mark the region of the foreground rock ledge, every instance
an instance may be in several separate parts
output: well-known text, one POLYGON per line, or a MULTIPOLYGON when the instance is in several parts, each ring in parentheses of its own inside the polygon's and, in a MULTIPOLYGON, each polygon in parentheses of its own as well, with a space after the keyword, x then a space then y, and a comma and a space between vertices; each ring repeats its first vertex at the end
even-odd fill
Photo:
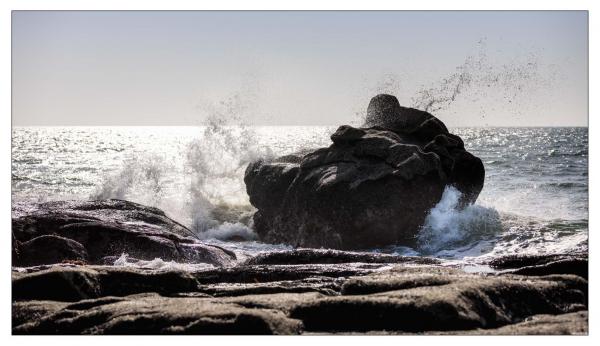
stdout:
MULTIPOLYGON (((233 267, 190 272, 149 270, 108 266, 57 265, 31 268, 13 272, 13 334, 320 334, 324 333, 361 334, 587 334, 587 280, 570 272, 582 269, 557 266, 538 267, 536 271, 526 275, 518 275, 505 271, 490 275, 468 273, 460 269, 389 257, 378 263, 375 257, 361 259, 350 253, 305 250, 284 252, 274 256, 264 256, 233 267), (284 262, 286 257, 295 258, 297 264, 260 264, 284 262), (304 263, 314 258, 318 263, 304 263)), ((514 270, 517 262, 549 265, 566 259, 561 257, 528 259, 495 260, 495 265, 514 270)), ((581 261, 587 261, 585 256, 576 256, 581 261)))
POLYGON ((387 246, 392 244, 413 245, 415 238, 429 211, 440 199, 446 186, 452 185, 462 193, 461 205, 475 202, 482 188, 485 174, 481 160, 466 151, 461 138, 449 132, 445 125, 431 114, 416 109, 401 107, 395 97, 390 95, 377 95, 369 103, 365 127, 341 126, 331 137, 332 143, 329 147, 285 156, 271 160, 261 160, 251 163, 247 168, 244 179, 250 201, 258 210, 254 215, 254 228, 262 241, 306 247, 322 247, 342 249, 360 249, 387 246))

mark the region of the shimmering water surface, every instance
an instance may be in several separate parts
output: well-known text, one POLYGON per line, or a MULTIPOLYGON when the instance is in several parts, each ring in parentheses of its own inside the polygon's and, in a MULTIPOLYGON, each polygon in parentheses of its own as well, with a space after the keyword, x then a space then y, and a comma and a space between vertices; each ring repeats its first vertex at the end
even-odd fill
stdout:
MULTIPOLYGON (((235 249, 242 257, 264 251, 290 248, 283 245, 264 244, 257 241, 247 222, 252 212, 243 183, 243 173, 248 162, 260 157, 285 154, 301 149, 330 145, 329 136, 337 127, 207 127, 30 127, 14 128, 12 132, 12 201, 35 200, 121 198, 161 208, 171 217, 187 225, 208 242, 222 243, 227 236, 235 234, 248 240, 244 242, 228 242, 227 246, 235 249)), ((416 248, 391 247, 372 251, 419 255, 428 255, 464 261, 490 256, 518 253, 558 253, 588 251, 588 128, 456 128, 450 130, 462 137, 468 150, 483 160, 486 170, 485 186, 476 204, 462 210, 456 209, 457 191, 449 188, 429 216, 416 248)))

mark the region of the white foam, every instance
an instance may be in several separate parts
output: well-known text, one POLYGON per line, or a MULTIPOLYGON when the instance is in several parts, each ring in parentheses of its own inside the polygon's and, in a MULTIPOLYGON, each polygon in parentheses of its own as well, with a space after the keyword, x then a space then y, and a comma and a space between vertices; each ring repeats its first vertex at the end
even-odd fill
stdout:
POLYGON ((454 186, 447 186, 443 194, 441 199, 435 207, 431 209, 418 236, 418 249, 425 254, 433 254, 450 249, 456 250, 462 246, 466 246, 476 240, 481 240, 486 237, 494 235, 501 231, 502 227, 499 214, 495 209, 483 207, 478 205, 469 205, 463 208, 458 207, 461 194, 454 186))
POLYGON ((114 262, 115 266, 149 269, 164 271, 171 270, 192 271, 208 269, 212 269, 216 267, 212 265, 204 263, 197 263, 193 264, 189 263, 180 263, 172 261, 165 261, 160 258, 156 258, 152 260, 148 261, 142 260, 134 260, 130 259, 128 254, 124 253, 114 262))
POLYGON ((560 194, 555 191, 543 189, 533 183, 530 183, 508 191, 501 186, 491 186, 483 191, 479 199, 480 204, 488 206, 492 206, 497 210, 526 218, 531 217, 543 220, 578 220, 587 218, 587 211, 577 207, 579 203, 573 200, 573 196, 565 194, 560 194))
POLYGON ((248 241, 257 240, 258 238, 255 232, 247 226, 241 223, 234 223, 226 222, 222 224, 208 230, 204 232, 198 233, 199 237, 202 239, 230 240, 231 239, 248 241))
MULTIPOLYGON (((105 177, 90 196, 93 200, 111 198, 124 199, 159 208, 163 210, 171 217, 185 224, 199 234, 221 226, 212 218, 211 212, 216 204, 245 205, 249 204, 242 177, 247 164, 259 158, 272 155, 269 147, 260 144, 254 129, 241 124, 232 124, 232 120, 223 115, 222 117, 212 116, 207 118, 207 125, 197 128, 197 132, 179 142, 177 146, 166 148, 162 151, 135 155, 124 160, 120 168, 105 177)), ((247 231, 244 237, 253 239, 247 231)), ((232 229, 228 224, 225 228, 232 229)))

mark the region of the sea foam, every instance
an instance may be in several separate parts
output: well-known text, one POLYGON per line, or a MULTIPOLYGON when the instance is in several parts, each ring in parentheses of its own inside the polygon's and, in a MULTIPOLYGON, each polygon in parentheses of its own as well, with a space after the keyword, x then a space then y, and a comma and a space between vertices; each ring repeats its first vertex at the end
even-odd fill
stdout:
POLYGON ((452 186, 447 186, 444 191, 441 199, 434 208, 431 209, 418 236, 418 249, 425 254, 432 254, 450 248, 456 248, 486 237, 495 235, 502 230, 502 226, 499 213, 494 208, 489 208, 474 204, 461 208, 459 201, 462 193, 452 186))

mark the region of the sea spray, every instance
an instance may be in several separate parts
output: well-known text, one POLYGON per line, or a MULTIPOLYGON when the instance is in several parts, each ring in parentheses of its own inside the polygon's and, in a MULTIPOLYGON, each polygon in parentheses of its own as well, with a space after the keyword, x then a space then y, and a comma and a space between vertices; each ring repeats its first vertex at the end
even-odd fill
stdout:
MULTIPOLYGON (((201 136, 191 141, 187 146, 184 173, 188 179, 188 196, 185 207, 191 219, 191 228, 204 238, 224 239, 231 235, 232 229, 230 225, 234 225, 237 232, 237 237, 248 240, 255 238, 251 229, 245 224, 238 222, 222 224, 211 215, 216 205, 227 206, 245 205, 249 204, 242 178, 243 172, 247 164, 261 157, 273 156, 270 147, 261 145, 253 128, 243 122, 243 113, 246 109, 244 103, 237 94, 225 101, 220 103, 219 107, 211 106, 205 121, 205 126, 201 136)), ((237 208, 228 208, 232 210, 237 208)))
POLYGON ((177 151, 139 154, 126 158, 119 169, 105 177, 90 196, 93 199, 118 198, 153 206, 164 210, 170 216, 184 223, 202 238, 212 237, 222 239, 233 236, 231 224, 237 229, 236 239, 256 239, 246 222, 241 222, 244 217, 247 221, 247 208, 242 208, 249 205, 242 178, 244 170, 248 163, 260 157, 272 156, 271 148, 260 143, 254 128, 246 125, 243 120, 243 103, 239 97, 233 97, 215 106, 208 107, 204 126, 196 128, 197 132, 177 151), (219 213, 226 209, 230 214, 241 211, 237 218, 230 216, 227 225, 212 214, 217 207, 219 213))
POLYGON ((461 98, 470 100, 473 105, 478 105, 481 112, 485 113, 496 105, 500 104, 503 111, 520 112, 531 102, 530 97, 531 93, 551 86, 556 78, 556 73, 551 66, 546 66, 541 63, 537 55, 533 52, 523 56, 518 56, 509 61, 501 63, 493 61, 488 57, 486 39, 478 41, 478 50, 476 54, 467 56, 464 62, 455 68, 455 71, 435 82, 429 87, 422 87, 411 99, 411 107, 435 113, 447 109, 461 98))
POLYGON ((475 204, 469 205, 461 209, 459 201, 462 193, 452 186, 447 186, 443 193, 442 198, 435 207, 431 209, 418 236, 418 248, 421 253, 430 255, 446 249, 459 247, 487 237, 493 236, 501 231, 502 227, 499 214, 495 209, 483 207, 475 204))
POLYGON ((149 155, 137 157, 131 157, 123 161, 121 169, 117 172, 106 176, 101 184, 96 186, 95 191, 89 196, 93 199, 105 199, 110 198, 138 200, 147 204, 154 205, 159 205, 162 199, 164 191, 164 181, 166 173, 173 168, 165 162, 164 158, 155 154, 147 154, 149 155))
MULTIPOLYGON (((556 83, 562 76, 555 65, 544 64, 535 48, 531 48, 504 60, 492 59, 488 53, 487 38, 482 38, 476 44, 474 52, 466 56, 463 61, 447 73, 430 80, 422 80, 420 75, 415 75, 414 71, 398 69, 381 73, 363 90, 361 95, 371 95, 383 93, 396 95, 402 105, 423 110, 442 118, 456 114, 460 115, 462 111, 477 114, 484 119, 490 114, 500 112, 502 116, 524 117, 529 112, 540 111, 532 95, 551 93, 556 83)), ((364 115, 364 110, 357 110, 355 121, 359 122, 364 115)))
MULTIPOLYGON (((160 208, 173 218, 182 222, 199 234, 214 229, 218 230, 222 223, 212 215, 217 205, 221 213, 225 208, 230 214, 240 209, 240 219, 248 208, 234 207, 249 205, 241 177, 247 163, 259 156, 269 156, 268 150, 261 150, 251 128, 228 125, 222 126, 212 123, 199 129, 198 136, 187 143, 182 152, 174 153, 181 156, 174 158, 164 154, 146 154, 128 158, 124 160, 120 169, 106 176, 89 197, 93 199, 115 198, 128 200, 160 208)), ((251 231, 247 229, 244 238, 254 239, 248 235, 251 231)), ((231 223, 236 224, 238 220, 230 215, 231 223)), ((238 228, 248 226, 239 223, 238 228)), ((217 235, 216 231, 211 231, 210 235, 217 235)))

